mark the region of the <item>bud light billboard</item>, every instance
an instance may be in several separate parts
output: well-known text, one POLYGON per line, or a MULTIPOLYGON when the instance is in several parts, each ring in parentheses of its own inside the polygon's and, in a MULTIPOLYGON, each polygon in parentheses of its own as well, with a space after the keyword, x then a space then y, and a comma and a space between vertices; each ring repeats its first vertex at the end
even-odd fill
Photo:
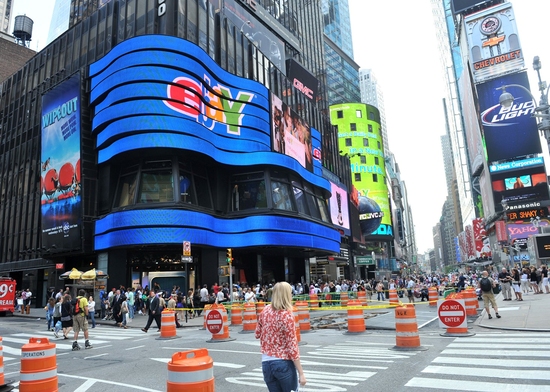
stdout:
POLYGON ((530 95, 521 86, 529 90, 529 84, 526 71, 500 77, 478 85, 477 90, 484 136, 489 163, 534 154, 542 153, 536 120, 533 116, 536 104, 530 95), (506 86, 506 92, 511 93, 514 99, 511 107, 506 108, 499 104, 499 97, 504 91, 500 88, 506 86))
POLYGON ((80 110, 80 74, 78 73, 42 96, 41 141, 41 162, 40 166, 41 188, 41 222, 42 246, 54 251, 81 249, 81 200, 80 143, 81 139, 80 110))

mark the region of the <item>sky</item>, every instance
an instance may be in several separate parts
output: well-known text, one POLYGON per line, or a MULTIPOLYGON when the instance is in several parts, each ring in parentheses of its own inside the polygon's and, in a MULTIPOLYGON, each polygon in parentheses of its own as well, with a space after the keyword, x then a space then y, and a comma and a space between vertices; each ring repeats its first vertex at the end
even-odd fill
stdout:
MULTIPOLYGON (((430 0, 349 0, 355 60, 362 68, 372 68, 383 90, 390 149, 395 155, 401 171, 401 178, 405 181, 413 214, 418 251, 422 253, 433 247, 432 229, 439 220, 447 192, 444 174, 440 135, 446 134, 442 101, 444 95, 445 83, 442 75, 430 0)), ((532 69, 532 59, 537 54, 542 62, 541 79, 550 81, 550 53, 548 20, 550 16, 550 0, 514 0, 513 4, 522 48, 533 94, 538 98, 537 75, 532 69)), ((34 20, 33 37, 30 46, 32 50, 39 50, 45 46, 55 0, 14 0, 13 16, 25 14, 34 20)), ((543 141, 543 151, 548 152, 547 144, 543 141)))

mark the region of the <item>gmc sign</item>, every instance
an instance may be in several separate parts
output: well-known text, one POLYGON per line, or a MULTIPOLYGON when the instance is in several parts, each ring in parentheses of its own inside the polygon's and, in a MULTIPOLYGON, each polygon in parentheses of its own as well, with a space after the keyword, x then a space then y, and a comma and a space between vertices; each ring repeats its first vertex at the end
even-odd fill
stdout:
POLYGON ((288 78, 291 80, 294 87, 305 95, 309 100, 315 101, 318 90, 318 79, 314 76, 294 59, 288 59, 287 62, 287 70, 288 78))

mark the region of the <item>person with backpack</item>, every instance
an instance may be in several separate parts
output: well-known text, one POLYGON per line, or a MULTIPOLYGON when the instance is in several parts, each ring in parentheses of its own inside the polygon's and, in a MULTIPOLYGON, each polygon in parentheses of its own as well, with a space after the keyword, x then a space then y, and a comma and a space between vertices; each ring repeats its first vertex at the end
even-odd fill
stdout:
POLYGON ((93 347, 89 341, 89 335, 87 318, 88 314, 88 301, 86 297, 86 290, 80 289, 76 298, 71 302, 73 313, 73 317, 74 339, 72 347, 72 351, 80 350, 81 348, 78 343, 78 338, 80 330, 82 330, 84 334, 85 340, 85 349, 89 349, 93 347))
POLYGON ((488 276, 488 272, 483 270, 482 277, 478 282, 478 286, 481 290, 482 294, 482 299, 484 302, 484 306, 489 319, 492 319, 492 316, 490 312, 489 303, 490 303, 495 311, 496 318, 501 318, 498 312, 498 308, 496 302, 493 291, 493 288, 496 287, 496 282, 492 278, 488 276))

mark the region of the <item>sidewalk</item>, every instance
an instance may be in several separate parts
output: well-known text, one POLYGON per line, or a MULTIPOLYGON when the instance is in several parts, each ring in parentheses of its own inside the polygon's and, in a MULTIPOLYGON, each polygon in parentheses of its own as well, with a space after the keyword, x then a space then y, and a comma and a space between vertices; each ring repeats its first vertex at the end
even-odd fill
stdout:
MULTIPOLYGON (((486 328, 505 330, 516 330, 546 332, 550 332, 550 319, 548 315, 550 308, 550 294, 536 294, 530 292, 527 294, 523 293, 523 301, 518 301, 514 300, 515 296, 512 292, 512 301, 505 301, 502 292, 496 296, 496 300, 499 311, 502 318, 498 319, 494 316, 494 310, 490 309, 494 319, 488 319, 486 311, 482 312, 474 324, 486 328)), ((479 301, 479 308, 482 309, 484 305, 483 301, 479 301)))
MULTIPOLYGON (((46 323, 45 310, 42 308, 30 308, 30 314, 13 313, 13 316, 29 319, 39 320, 44 323, 44 328, 46 331, 46 323)), ((148 319, 148 315, 140 315, 136 313, 134 318, 131 322, 127 324, 127 328, 135 328, 140 329, 145 327, 148 319)), ((203 326, 204 318, 202 313, 201 316, 192 319, 188 319, 186 324, 185 320, 180 321, 180 324, 183 328, 188 327, 199 327, 203 326)), ((116 327, 114 319, 108 321, 99 319, 96 312, 96 328, 119 328, 121 327, 116 327)), ((156 324, 154 320, 149 331, 150 332, 156 331, 156 324)), ((89 326, 91 329, 91 323, 89 319, 89 326)))

